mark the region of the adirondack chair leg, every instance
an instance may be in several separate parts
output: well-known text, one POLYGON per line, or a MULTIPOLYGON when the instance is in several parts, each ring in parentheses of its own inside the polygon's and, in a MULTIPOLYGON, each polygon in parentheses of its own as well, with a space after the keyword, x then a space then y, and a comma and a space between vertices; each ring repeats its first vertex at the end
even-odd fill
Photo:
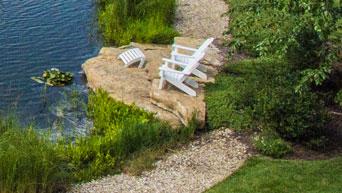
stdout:
POLYGON ((204 73, 196 69, 193 70, 195 71, 191 72, 200 78, 207 80, 207 75, 204 73))
POLYGON ((162 77, 161 76, 159 83, 159 89, 162 89, 163 87, 164 78, 162 77))
POLYGON ((197 68, 199 70, 203 72, 207 72, 207 69, 204 65, 200 64, 197 68))
POLYGON ((142 68, 145 62, 145 58, 143 58, 140 62, 138 68, 142 68))
POLYGON ((184 84, 180 82, 169 79, 168 81, 175 86, 184 92, 192 96, 196 96, 196 92, 192 89, 184 84))
POLYGON ((180 84, 174 86, 176 86, 186 93, 192 96, 196 96, 196 92, 192 89, 184 84, 180 83, 180 84))
POLYGON ((194 88, 198 88, 198 83, 192 79, 188 78, 185 80, 186 83, 194 88))

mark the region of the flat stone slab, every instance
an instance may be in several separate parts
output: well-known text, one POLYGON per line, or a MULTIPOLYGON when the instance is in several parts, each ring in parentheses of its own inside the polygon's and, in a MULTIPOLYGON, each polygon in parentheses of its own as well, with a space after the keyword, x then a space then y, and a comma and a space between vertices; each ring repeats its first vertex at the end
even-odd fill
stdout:
POLYGON ((180 91, 177 87, 167 83, 161 91, 158 87, 159 85, 159 79, 154 79, 152 83, 152 87, 150 96, 151 98, 151 103, 165 110, 166 111, 171 112, 177 116, 181 121, 184 125, 188 125, 189 121, 195 115, 197 120, 201 121, 201 125, 204 126, 206 107, 204 100, 204 84, 199 84, 199 88, 195 90, 198 96, 194 97, 180 91))
MULTIPOLYGON (((98 56, 87 60, 82 66, 88 80, 88 86, 95 90, 101 88, 107 91, 110 96, 129 105, 133 103, 138 107, 142 108, 148 111, 156 113, 157 118, 168 121, 172 126, 176 127, 182 124, 187 125, 192 116, 196 115, 197 119, 203 123, 205 122, 204 82, 214 81, 213 76, 218 73, 215 66, 216 58, 214 57, 218 54, 219 50, 214 47, 209 50, 204 60, 204 64, 212 63, 207 65, 209 80, 203 80, 193 78, 200 83, 199 89, 195 89, 197 96, 193 97, 186 94, 182 91, 167 83, 162 91, 158 89, 159 79, 159 68, 162 64, 162 58, 170 58, 171 46, 146 44, 131 43, 130 45, 117 48, 110 48, 106 47, 102 48, 98 56), (144 69, 138 69, 136 63, 125 69, 123 62, 117 58, 119 54, 133 47, 138 47, 145 54, 146 58, 144 69)), ((198 47, 205 40, 200 40, 185 38, 175 38, 176 44, 194 47, 198 47)))
POLYGON ((102 48, 98 56, 87 60, 82 66, 88 80, 88 86, 94 90, 101 88, 107 91, 110 96, 129 105, 133 103, 138 107, 142 108, 148 111, 156 113, 156 116, 160 119, 168 121, 175 126, 179 126, 181 122, 179 120, 177 116, 169 112, 163 110, 154 105, 150 101, 150 97, 151 83, 148 79, 148 74, 144 70, 132 67, 130 68, 125 68, 122 61, 117 59, 118 55, 126 49, 110 48, 102 48))

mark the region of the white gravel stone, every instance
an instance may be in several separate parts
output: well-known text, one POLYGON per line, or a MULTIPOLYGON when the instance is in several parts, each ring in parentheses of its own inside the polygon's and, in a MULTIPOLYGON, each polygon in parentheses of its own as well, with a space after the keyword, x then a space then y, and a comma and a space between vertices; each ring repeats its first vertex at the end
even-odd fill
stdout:
POLYGON ((167 158, 159 161, 154 164, 156 168, 149 172, 145 172, 140 176, 131 176, 127 174, 121 174, 104 178, 97 181, 74 186, 70 192, 90 192, 101 192, 105 193, 114 192, 187 192, 202 192, 221 181, 238 169, 250 155, 247 152, 248 146, 240 141, 234 136, 234 132, 228 129, 222 129, 213 131, 193 141, 189 144, 180 149, 177 153, 170 154, 167 158))
POLYGON ((204 38, 213 37, 219 39, 223 39, 223 32, 227 30, 229 23, 229 18, 227 15, 223 15, 228 11, 229 7, 228 4, 223 1, 225 0, 178 0, 178 6, 176 12, 176 20, 175 25, 176 29, 180 32, 181 36, 187 37, 200 38, 204 38))

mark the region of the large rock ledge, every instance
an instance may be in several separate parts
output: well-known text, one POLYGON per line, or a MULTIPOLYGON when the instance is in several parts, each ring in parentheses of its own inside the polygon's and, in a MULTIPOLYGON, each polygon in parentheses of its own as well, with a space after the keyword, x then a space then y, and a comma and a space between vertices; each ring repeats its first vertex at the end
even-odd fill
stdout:
MULTIPOLYGON (((158 89, 159 79, 159 71, 158 67, 162 65, 162 57, 170 58, 171 46, 131 43, 130 45, 117 48, 102 48, 98 56, 87 60, 82 66, 88 80, 88 86, 93 89, 101 88, 107 91, 110 96, 127 104, 135 103, 135 105, 148 111, 156 113, 156 116, 160 119, 168 121, 174 127, 179 126, 182 124, 187 125, 192 116, 196 115, 197 119, 204 124, 205 118, 204 83, 208 81, 214 81, 214 77, 217 73, 217 68, 221 65, 222 57, 219 50, 216 47, 212 46, 205 57, 201 62, 208 67, 208 80, 204 81, 194 77, 201 85, 196 89, 197 97, 193 97, 188 95, 171 85, 167 83, 162 91, 158 89), (131 65, 129 68, 125 68, 123 62, 116 57, 120 54, 131 47, 139 47, 146 56, 145 69, 138 69, 136 64, 131 65)), ((175 42, 176 44, 194 47, 198 47, 205 40, 180 37, 176 37, 175 42)))

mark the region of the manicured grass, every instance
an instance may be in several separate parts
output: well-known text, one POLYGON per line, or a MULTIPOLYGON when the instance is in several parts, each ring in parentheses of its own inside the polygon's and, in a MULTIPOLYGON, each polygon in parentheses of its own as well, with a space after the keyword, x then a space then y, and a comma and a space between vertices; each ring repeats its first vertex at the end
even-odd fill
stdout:
POLYGON ((222 192, 227 193, 234 192, 245 193, 255 193, 259 192, 268 193, 306 193, 304 192, 334 193, 341 192, 342 186, 342 159, 341 157, 328 160, 316 161, 302 161, 284 160, 272 159, 264 157, 252 157, 240 169, 223 181, 216 185, 211 189, 206 192, 213 193, 222 192))

